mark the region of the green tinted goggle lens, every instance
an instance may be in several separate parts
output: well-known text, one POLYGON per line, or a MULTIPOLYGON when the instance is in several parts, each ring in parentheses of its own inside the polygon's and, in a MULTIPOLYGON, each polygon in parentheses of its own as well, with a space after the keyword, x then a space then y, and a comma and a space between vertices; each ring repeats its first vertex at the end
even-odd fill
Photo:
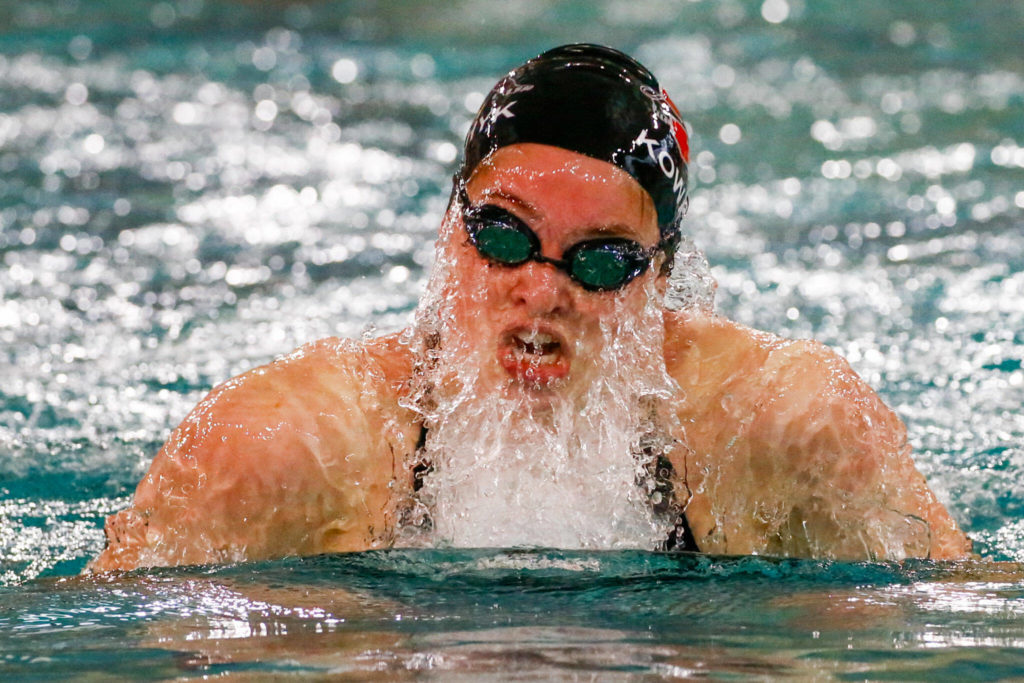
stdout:
POLYGON ((476 232, 474 236, 474 243, 479 252, 487 258, 506 264, 521 264, 530 258, 533 248, 530 239, 520 231, 498 224, 484 224, 476 232))
POLYGON ((535 233, 520 219, 505 209, 494 205, 471 206, 464 198, 464 223, 471 241, 481 255, 495 263, 511 266, 520 265, 530 260, 551 264, 568 274, 572 279, 588 290, 611 290, 621 288, 645 271, 658 247, 646 249, 634 241, 623 238, 593 239, 575 244, 564 253, 561 260, 544 257, 540 252, 540 243, 535 233))
POLYGON ((593 247, 576 251, 570 265, 572 276, 581 282, 600 289, 611 289, 619 287, 636 276, 633 271, 634 265, 621 252, 613 248, 593 247))

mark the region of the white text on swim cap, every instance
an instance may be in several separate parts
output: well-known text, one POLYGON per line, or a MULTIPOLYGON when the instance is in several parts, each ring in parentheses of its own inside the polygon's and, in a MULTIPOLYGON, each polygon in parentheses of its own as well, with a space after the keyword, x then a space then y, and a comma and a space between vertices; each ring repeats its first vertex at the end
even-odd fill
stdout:
POLYGON ((643 129, 640 134, 634 141, 634 147, 646 144, 651 160, 657 163, 664 175, 672 181, 672 187, 678 202, 682 201, 682 192, 685 188, 686 178, 665 145, 647 138, 647 129, 643 129))
POLYGON ((496 106, 492 106, 485 116, 481 117, 477 124, 477 129, 482 131, 487 126, 491 126, 500 118, 514 118, 515 114, 511 111, 511 107, 516 104, 516 100, 511 100, 500 107, 496 106))

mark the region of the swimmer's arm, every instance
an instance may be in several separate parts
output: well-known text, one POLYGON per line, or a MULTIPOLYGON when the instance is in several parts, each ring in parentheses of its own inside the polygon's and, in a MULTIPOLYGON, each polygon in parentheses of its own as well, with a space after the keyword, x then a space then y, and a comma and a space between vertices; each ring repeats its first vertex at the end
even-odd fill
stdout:
POLYGON ((138 487, 131 507, 107 519, 108 546, 91 566, 90 570, 129 569, 138 566, 189 564, 256 559, 373 547, 386 534, 390 482, 395 477, 394 435, 383 422, 372 376, 379 369, 374 358, 328 340, 234 379, 215 389, 174 431, 138 487))
POLYGON ((799 341, 774 349, 764 367, 771 380, 750 428, 755 452, 769 453, 785 465, 779 469, 792 478, 792 509, 782 534, 776 540, 785 554, 809 554, 844 559, 900 559, 907 557, 949 559, 969 556, 971 545, 915 467, 903 423, 841 357, 819 343, 799 341))

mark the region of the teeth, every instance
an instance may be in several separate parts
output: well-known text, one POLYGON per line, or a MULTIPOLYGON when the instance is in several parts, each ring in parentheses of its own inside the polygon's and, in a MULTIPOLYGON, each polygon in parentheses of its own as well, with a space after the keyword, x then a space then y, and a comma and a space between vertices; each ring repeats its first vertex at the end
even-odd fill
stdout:
POLYGON ((554 336, 546 333, 533 331, 526 333, 513 335, 513 339, 517 351, 521 354, 543 359, 550 359, 554 357, 560 346, 560 344, 554 336))
POLYGON ((517 334, 516 338, 523 343, 533 345, 540 345, 555 343, 555 338, 551 335, 537 331, 532 331, 524 335, 517 334))

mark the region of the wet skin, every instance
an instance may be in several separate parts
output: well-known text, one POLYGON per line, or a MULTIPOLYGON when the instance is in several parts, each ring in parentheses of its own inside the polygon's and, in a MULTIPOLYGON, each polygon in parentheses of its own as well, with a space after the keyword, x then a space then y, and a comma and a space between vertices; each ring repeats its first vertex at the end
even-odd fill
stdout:
MULTIPOLYGON (((677 476, 676 490, 702 552, 734 554, 756 553, 849 559, 954 558, 969 556, 971 546, 913 464, 903 424, 841 358, 819 343, 781 339, 708 313, 664 311, 664 363, 679 387, 672 405, 680 421, 679 446, 670 456, 677 476)), ((408 463, 421 429, 413 412, 400 406, 414 369, 413 353, 396 335, 365 342, 324 339, 216 387, 173 432, 138 487, 131 507, 107 520, 108 546, 89 568, 97 570, 252 559, 387 547, 393 540, 397 502, 412 489, 408 463)), ((618 292, 587 292, 551 265, 531 262, 514 269, 488 264, 467 241, 457 215, 451 231, 439 241, 439 250, 454 259, 453 274, 463 286, 454 292, 453 322, 475 343, 483 390, 525 392, 542 400, 555 392, 571 397, 593 380, 594 355, 600 351, 598 327, 604 316, 639 313, 651 291, 662 292, 666 284, 656 265, 618 292)), ((627 237, 649 247, 659 239, 651 200, 630 176, 613 165, 540 144, 503 147, 477 169, 467 188, 472 202, 498 203, 524 220, 539 236, 545 257, 559 258, 570 245, 593 236, 627 237)))
MULTIPOLYGON (((454 260, 450 281, 459 284, 447 294, 454 302, 453 325, 466 333, 462 336, 485 347, 481 380, 485 392, 507 388, 578 394, 591 379, 596 355, 601 352, 599 323, 613 315, 639 315, 648 298, 643 285, 656 279, 657 268, 652 268, 621 290, 602 292, 586 291, 553 265, 530 261, 514 268, 486 262, 466 238, 461 226, 451 234, 449 250, 454 260)), ((553 147, 531 144, 501 148, 479 166, 467 186, 471 203, 498 205, 519 217, 538 235, 544 257, 560 259, 566 250, 584 240, 598 238, 627 238, 649 248, 660 240, 655 211, 650 197, 628 174, 609 164, 553 147)))

